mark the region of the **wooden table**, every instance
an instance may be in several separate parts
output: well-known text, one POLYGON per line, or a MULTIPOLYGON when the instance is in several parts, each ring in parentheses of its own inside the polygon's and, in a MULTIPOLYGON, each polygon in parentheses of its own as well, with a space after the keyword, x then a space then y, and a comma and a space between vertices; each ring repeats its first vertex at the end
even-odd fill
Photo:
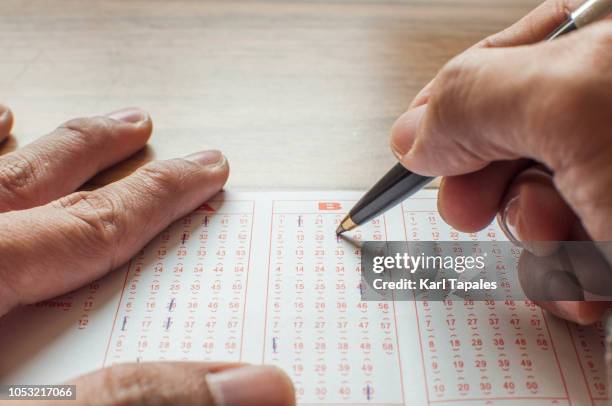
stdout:
POLYGON ((360 189, 368 187, 395 162, 388 148, 388 129, 418 91, 448 59, 481 38, 510 24, 536 5, 537 0, 419 0, 205 1, 45 0, 1 0, 0 5, 0 99, 14 108, 17 118, 13 139, 4 146, 5 151, 29 142, 71 117, 101 114, 125 106, 140 106, 151 112, 156 128, 150 147, 126 163, 94 180, 100 184, 120 177, 148 159, 176 157, 203 148, 221 148, 231 161, 232 173, 229 187, 267 188, 360 189))

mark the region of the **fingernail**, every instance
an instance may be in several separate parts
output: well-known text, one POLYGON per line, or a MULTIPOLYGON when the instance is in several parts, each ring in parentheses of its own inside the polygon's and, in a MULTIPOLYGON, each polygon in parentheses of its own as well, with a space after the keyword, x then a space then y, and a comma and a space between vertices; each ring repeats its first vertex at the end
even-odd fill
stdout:
POLYGON ((509 198, 503 210, 498 215, 498 222, 502 230, 508 239, 518 245, 521 245, 521 240, 517 228, 519 218, 519 195, 517 195, 509 198))
POLYGON ((217 373, 210 373, 206 375, 206 381, 215 406, 226 406, 277 405, 292 404, 294 396, 293 387, 287 375, 278 368, 269 366, 246 366, 242 367, 227 369, 217 373))
POLYGON ((498 224, 508 239, 517 246, 522 248, 537 256, 542 257, 551 255, 558 250, 558 242, 554 241, 541 241, 527 240, 521 237, 519 229, 520 205, 520 198, 518 194, 508 200, 502 212, 498 214, 498 224))
POLYGON ((391 131, 391 147, 396 157, 400 160, 409 152, 416 138, 419 127, 427 106, 426 105, 422 105, 403 114, 394 124, 391 131))
POLYGON ((2 122, 3 123, 8 121, 9 119, 10 114, 10 110, 6 107, 2 105, 0 105, 0 122, 2 122))
POLYGON ((124 122, 128 123, 137 124, 143 122, 147 120, 149 116, 146 112, 140 109, 136 108, 128 108, 120 110, 107 114, 107 118, 108 117, 115 120, 124 122))
POLYGON ((208 150, 204 151, 200 151, 189 155, 185 157, 185 159, 198 163, 205 166, 212 167, 219 167, 225 165, 226 161, 224 156, 221 151, 215 150, 208 150))

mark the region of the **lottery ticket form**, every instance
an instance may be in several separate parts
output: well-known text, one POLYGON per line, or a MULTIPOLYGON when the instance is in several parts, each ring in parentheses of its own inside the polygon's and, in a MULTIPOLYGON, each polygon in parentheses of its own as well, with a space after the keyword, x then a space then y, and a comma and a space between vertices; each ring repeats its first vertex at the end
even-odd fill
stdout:
MULTIPOLYGON (((549 404, 570 405, 607 404, 603 326, 583 328, 553 318, 528 301, 365 302, 360 300, 360 260, 358 247, 336 237, 334 230, 361 192, 226 192, 166 229, 125 266, 106 277, 70 294, 13 312, 0 320, 0 383, 51 384, 115 363, 161 360, 228 361, 274 364, 286 371, 293 380, 300 405, 402 405, 549 404)), ((460 234, 444 223, 436 211, 436 190, 422 192, 351 234, 356 241, 451 240, 501 241, 505 238, 495 223, 478 234, 460 234)))

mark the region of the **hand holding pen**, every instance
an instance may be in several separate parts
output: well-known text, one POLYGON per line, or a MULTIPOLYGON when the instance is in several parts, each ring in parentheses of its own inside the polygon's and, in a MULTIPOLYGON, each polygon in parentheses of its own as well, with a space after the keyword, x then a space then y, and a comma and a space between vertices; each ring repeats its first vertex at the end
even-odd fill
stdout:
MULTIPOLYGON (((559 1, 547 1, 511 28, 489 38, 452 60, 418 96, 410 107, 393 126, 391 144, 401 163, 410 170, 426 176, 444 176, 439 190, 438 207, 445 221, 460 231, 470 232, 482 229, 497 216, 510 238, 523 241, 552 240, 612 240, 612 65, 612 22, 603 20, 551 42, 541 42, 557 27, 565 21, 566 14, 559 1)), ((549 302, 540 304, 561 317, 585 324, 592 323, 601 317, 607 306, 601 302, 549 302)))
MULTIPOLYGON (((336 231, 338 235, 351 230, 379 215, 403 201, 432 181, 434 177, 410 171, 401 164, 396 164, 380 181, 376 183, 354 207, 341 223, 336 231)), ((587 0, 567 16, 551 33, 546 36, 546 41, 551 41, 609 15, 612 11, 612 0, 587 0)), ((433 81, 417 96, 412 106, 418 105, 417 101, 430 91, 433 81)), ((393 150, 400 161, 405 158, 400 147, 392 143, 393 150)), ((451 75, 456 73, 452 68, 453 64, 448 64, 441 73, 451 75)), ((490 38, 475 47, 495 47, 490 38)), ((546 3, 542 8, 547 8, 558 3, 546 3)), ((442 154, 442 159, 453 159, 453 157, 442 154)), ((458 75, 454 80, 461 81, 462 77, 458 75)), ((563 14, 567 10, 559 9, 563 14)), ((535 63, 539 59, 534 59, 531 63, 535 63)), ((438 82, 446 83, 439 78, 438 82)), ((462 100, 454 100, 460 104, 462 100)), ((533 38, 538 38, 536 34, 533 38)), ((543 25, 538 28, 546 27, 543 25)), ((528 68, 527 64, 524 68, 528 68)))

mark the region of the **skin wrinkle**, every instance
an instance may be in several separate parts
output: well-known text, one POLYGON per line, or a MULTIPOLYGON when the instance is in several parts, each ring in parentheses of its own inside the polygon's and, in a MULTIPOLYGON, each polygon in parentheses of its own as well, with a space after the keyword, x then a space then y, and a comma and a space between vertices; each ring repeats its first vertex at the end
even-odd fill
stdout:
MULTIPOLYGON (((467 95, 459 97, 459 100, 462 100, 462 103, 456 103, 457 96, 452 93, 452 90, 447 90, 449 89, 453 89, 453 85, 452 80, 455 78, 452 76, 460 76, 457 74, 446 76, 451 78, 450 83, 445 83, 443 73, 442 78, 438 78, 438 83, 442 82, 442 86, 437 86, 446 88, 445 96, 449 101, 453 101, 452 103, 448 102, 452 106, 450 110, 455 110, 456 115, 457 105, 470 105, 470 97, 469 95, 474 92, 468 92, 467 95), (467 102, 464 100, 468 100, 467 102)), ((525 104, 531 106, 524 109, 524 113, 520 114, 520 116, 529 117, 533 117, 533 116, 541 118, 541 117, 551 115, 545 108, 544 114, 540 115, 528 114, 530 107, 533 112, 533 106, 537 106, 540 110, 542 105, 549 105, 541 102, 543 101, 540 98, 531 96, 533 103, 520 103, 525 104)), ((456 142, 456 137, 448 137, 451 141, 456 143, 457 146, 465 147, 464 149, 464 153, 466 152, 465 150, 472 152, 473 151, 481 151, 483 145, 479 145, 478 143, 470 145, 468 141, 472 138, 468 136, 469 137, 461 137, 461 142, 456 142)), ((532 91, 533 85, 539 86, 537 85, 541 82, 539 80, 527 80, 525 85, 520 87, 524 88, 523 93, 530 95, 537 94, 535 95, 549 94, 552 92, 546 91, 537 92, 532 91)), ((484 159, 491 159, 492 156, 500 156, 499 152, 502 151, 506 152, 509 149, 505 148, 503 144, 500 144, 501 140, 495 144, 496 143, 490 143, 496 145, 498 149, 492 151, 491 155, 487 154, 484 156, 480 153, 473 154, 480 160, 484 159)), ((535 144, 534 146, 540 145, 543 141, 550 137, 535 136, 533 137, 526 137, 528 143, 531 139, 535 144)), ((430 101, 430 105, 436 106, 442 111, 444 110, 444 105, 439 103, 436 105, 436 93, 434 90, 434 95, 430 101)), ((464 88, 471 89, 477 87, 482 87, 485 85, 469 85, 470 81, 464 78, 462 79, 464 88), (467 85, 464 83, 468 83, 467 85)), ((516 146, 522 144, 517 140, 521 138, 520 137, 519 131, 513 131, 512 133, 514 138, 517 138, 516 146)), ((439 118, 433 120, 438 120, 438 122, 444 122, 445 114, 441 112, 437 115, 439 118)), ((523 133, 533 133, 533 131, 528 129, 529 127, 533 128, 535 125, 527 125, 527 131, 520 131, 523 133)), ((520 156, 515 153, 513 154, 509 154, 508 158, 517 158, 520 156)), ((541 130, 535 132, 540 134, 544 133, 548 134, 553 131, 547 131, 541 130)), ((535 148, 531 147, 525 148, 526 151, 532 150, 542 149, 540 148, 535 148)), ((543 75, 544 81, 550 82, 550 77, 543 75)), ((424 138, 431 141, 436 139, 438 136, 424 138)), ((554 100, 557 101, 560 99, 563 100, 564 97, 555 96, 554 100)), ((476 73, 475 76, 478 77, 482 77, 486 75, 476 73)), ((462 133, 462 131, 457 131, 455 127, 453 129, 454 133, 462 133)), ((532 64, 526 63, 524 65, 528 67, 531 66, 536 67, 532 64)), ((521 97, 515 99, 525 99, 529 100, 529 97, 521 97)), ((555 86, 551 86, 554 92, 557 87, 555 82, 555 86)), ((530 75, 524 74, 518 77, 527 76, 528 79, 530 75)), ((472 59, 479 59, 474 55, 472 55, 472 59)), ((478 68, 476 69, 482 71, 484 68, 478 68)), ((449 70, 447 67, 448 71, 452 71, 452 66, 449 70)), ((480 66, 484 66, 487 64, 480 64, 480 66)), ((490 139, 494 140, 497 138, 493 137, 490 139)), ((530 71, 534 71, 534 68, 531 68, 530 71)), ((541 66, 537 68, 541 71, 541 66)), ((555 120, 545 120, 546 122, 555 120)), ((416 144, 421 144, 418 140, 416 144)), ((433 149, 433 144, 430 144, 432 149, 433 149)), ((527 153, 522 155, 529 156, 527 153)), ((531 158, 537 158, 532 155, 531 158)), ((586 98, 586 100, 590 100, 590 98, 586 98)), ((498 75, 494 75, 495 77, 500 76, 498 75)), ((504 137, 497 137, 502 139, 504 137)), ((420 149, 423 150, 422 145, 420 149)), ((482 131, 484 134, 484 130, 479 130, 482 131)), ((565 108, 564 111, 568 111, 565 108)), ((469 153, 467 156, 470 157, 469 153)), ((489 105, 490 103, 485 104, 489 105)), ((474 120, 471 120, 472 123, 474 120)), ((557 133, 556 131, 553 133, 557 133)), ((548 161, 547 159, 544 161, 548 161)))
MULTIPOLYGON (((140 402, 136 403, 138 400, 138 391, 145 388, 139 388, 133 384, 133 377, 119 369, 113 370, 110 368, 102 371, 101 374, 102 386, 104 389, 104 398, 101 403, 107 404, 120 405, 132 403, 135 404, 141 404, 140 402)), ((149 372, 151 372, 152 367, 149 372)))
POLYGON ((66 292, 101 276, 127 260, 151 238, 182 214, 192 210, 219 190, 227 178, 228 166, 209 169, 195 162, 179 159, 150 165, 153 172, 143 172, 142 168, 123 180, 92 192, 80 192, 67 197, 62 201, 24 211, 15 211, 1 215, 2 219, 13 225, 14 231, 5 248, 16 262, 19 272, 11 273, 11 285, 16 291, 23 292, 18 301, 21 305, 44 299, 44 291, 52 291, 52 296, 66 292), (106 247, 99 234, 108 226, 109 222, 119 228, 102 239, 114 243, 113 248, 106 247), (47 283, 42 287, 39 282, 43 269, 47 283), (121 221, 128 221, 125 216, 129 216, 130 225, 122 225, 121 221), (119 217, 109 220, 106 215, 119 217), (97 213, 92 213, 92 205, 97 213))
MULTIPOLYGON (((517 125, 507 126, 504 134, 500 134, 496 137, 491 137, 491 144, 495 147, 490 158, 502 156, 506 159, 518 159, 523 158, 536 159, 537 151, 526 146, 525 144, 529 144, 529 138, 524 135, 534 134, 528 124, 530 115, 525 100, 529 100, 530 94, 536 93, 531 91, 533 88, 526 73, 521 71, 522 67, 530 64, 522 62, 517 62, 517 58, 513 58, 513 65, 510 71, 514 72, 518 70, 515 77, 516 85, 509 89, 506 85, 502 92, 508 94, 508 97, 505 105, 506 109, 500 109, 496 118, 501 121, 507 121, 510 117, 504 111, 511 111, 517 125)), ((491 128, 495 128, 497 120, 495 120, 490 123, 491 128)), ((495 100, 491 100, 491 104, 495 104, 495 100)), ((507 65, 503 68, 508 69, 507 65)))
POLYGON ((72 229, 78 229, 83 236, 89 241, 87 251, 92 252, 100 251, 99 255, 94 254, 94 256, 107 259, 109 264, 103 268, 108 272, 112 270, 117 266, 117 250, 126 229, 125 220, 121 218, 125 212, 120 201, 104 194, 84 191, 76 193, 60 199, 51 205, 72 217, 79 224, 72 229), (86 230, 81 231, 84 225, 86 230))
MULTIPOLYGON (((47 265, 56 261, 62 262, 67 270, 71 268, 72 259, 63 252, 59 253, 53 247, 54 242, 49 240, 48 236, 53 234, 54 228, 49 226, 44 222, 30 221, 26 218, 27 224, 20 224, 24 227, 12 227, 12 234, 10 239, 0 238, 2 248, 1 252, 10 252, 11 256, 2 256, 8 259, 8 266, 5 268, 11 271, 6 273, 2 279, 3 284, 10 287, 17 293, 13 301, 15 306, 31 303, 25 297, 24 292, 28 292, 27 286, 35 286, 39 284, 38 269, 47 269, 47 265), (46 252, 43 256, 39 255, 40 252, 46 252), (38 253, 33 256, 33 252, 38 253), (20 261, 15 264, 15 260, 20 261)), ((12 213, 8 213, 1 216, 8 224, 19 224, 17 220, 11 218, 18 217, 12 213)), ((50 279, 55 272, 49 272, 45 276, 50 279)), ((48 282, 53 283, 51 278, 48 282)), ((62 278, 57 280, 61 282, 62 278)))
MULTIPOLYGON (((135 152, 143 146, 150 135, 151 125, 150 119, 136 126, 104 117, 71 120, 54 131, 22 149, 0 158, 0 171, 2 171, 2 165, 12 159, 25 159, 32 164, 31 174, 35 179, 31 181, 21 181, 23 191, 17 195, 9 193, 2 199, 1 208, 5 211, 13 209, 25 209, 46 203, 71 192, 100 170, 135 152)), ((10 178, 5 182, 11 182, 10 178)))
MULTIPOLYGON (((0 193, 4 195, 15 196, 23 200, 29 200, 27 194, 23 192, 27 187, 35 183, 37 170, 37 165, 32 158, 16 155, 8 155, 2 159, 0 167, 0 193)), ((6 211, 11 210, 8 205, 6 211)), ((12 200, 8 198, 6 200, 12 200)))
MULTIPOLYGON (((188 161, 180 160, 172 160, 167 162, 170 167, 158 165, 154 163, 143 167, 143 171, 140 178, 142 187, 134 187, 135 191, 140 194, 142 198, 149 199, 154 198, 158 203, 153 206, 158 207, 163 205, 166 197, 178 194, 178 191, 183 189, 186 183, 184 180, 186 170, 180 167, 183 163, 188 161)), ((172 211, 169 217, 176 218, 176 208, 172 207, 167 208, 172 211)), ((189 168, 192 169, 201 169, 199 168, 189 168)))
MULTIPOLYGON (((519 83, 523 81, 526 85, 514 86, 514 88, 520 88, 528 96, 510 97, 510 99, 517 100, 527 100, 520 105, 526 106, 518 116, 522 116, 527 118, 527 120, 517 120, 520 122, 528 121, 530 117, 535 117, 535 124, 528 124, 524 130, 518 131, 511 129, 510 135, 517 139, 513 144, 519 146, 525 143, 519 141, 523 137, 527 143, 528 147, 522 149, 525 151, 543 151, 543 153, 538 155, 545 156, 550 155, 545 152, 551 150, 547 147, 542 148, 542 143, 552 138, 553 145, 558 147, 557 137, 552 137, 547 134, 557 134, 563 128, 567 129, 567 125, 561 126, 560 130, 553 130, 549 127, 551 122, 554 124, 557 120, 543 120, 542 117, 555 116, 563 116, 563 114, 551 113, 549 108, 544 108, 541 114, 531 114, 535 111, 542 110, 542 106, 546 106, 559 104, 559 100, 567 99, 567 96, 557 95, 558 89, 557 81, 548 86, 552 91, 546 89, 539 91, 533 91, 533 87, 542 87, 542 83, 546 84, 551 81, 549 76, 543 75, 542 80, 529 80, 531 73, 527 75, 518 75, 519 83), (549 97, 553 103, 544 103, 539 96, 553 93, 555 97, 549 97), (521 76, 527 76, 528 81, 520 80, 521 76), (525 137, 520 134, 533 134, 533 136, 525 137), (534 130, 534 128, 541 128, 538 130, 534 130)), ((472 138, 469 136, 465 137, 449 137, 448 139, 460 146, 465 146, 468 151, 476 151, 475 158, 487 161, 494 159, 500 156, 506 156, 506 158, 518 158, 519 154, 509 152, 508 148, 504 146, 507 142, 507 137, 492 137, 483 145, 498 147, 490 152, 483 155, 482 148, 483 143, 478 141, 470 145, 469 142, 472 138), (462 142, 456 142, 458 138, 462 142)), ((491 129, 487 129, 486 123, 479 130, 481 134, 493 134, 495 127, 493 124, 491 129)), ((491 88, 491 86, 487 86, 485 81, 482 85, 469 85, 470 81, 466 80, 464 87, 471 89, 476 87, 487 88, 491 88)), ((452 106, 457 104, 451 95, 447 95, 447 100, 453 101, 450 105, 452 106)), ((496 105, 500 104, 492 101, 484 104, 484 108, 489 105, 496 105)), ((478 105, 479 101, 473 102, 468 101, 463 104, 468 105, 474 104, 478 105)), ((558 154, 560 156, 567 156, 565 149, 558 154)), ((461 134, 461 131, 456 131, 456 125, 453 129, 453 134, 461 134)), ((486 73, 480 73, 477 77, 487 77, 486 73)), ((589 96, 583 99, 589 101, 593 98, 589 96)), ((584 149, 584 142, 577 145, 584 149)), ((570 103, 574 105, 580 104, 571 100, 570 103)), ((562 111, 568 111, 570 108, 561 108, 562 111)), ((508 109, 499 109, 495 111, 507 111, 508 109)), ((475 110, 480 110, 485 111, 480 106, 475 110)), ((499 76, 494 68, 495 77, 499 76)), ((491 119, 490 122, 498 122, 500 121, 491 119)), ((545 162, 550 162, 550 159, 544 159, 545 162)), ((522 156, 530 156, 526 152, 522 156)), ((532 154, 531 158, 539 158, 532 154)), ((580 107, 584 107, 584 102, 582 102, 580 107)), ((470 96, 466 96, 465 99, 469 100, 470 96)), ((473 123, 478 121, 472 120, 468 120, 473 123)), ((597 111, 594 105, 593 110, 597 111)))
MULTIPOLYGON (((441 112, 445 109, 439 102, 436 106, 436 98, 445 98, 449 100, 450 110, 456 114, 457 107, 468 106, 472 104, 470 95, 475 93, 478 98, 478 92, 470 91, 462 95, 453 94, 454 83, 460 83, 459 88, 469 89, 490 88, 488 82, 478 83, 483 81, 482 77, 486 77, 487 68, 490 64, 477 63, 479 56, 475 49, 473 48, 453 60, 437 75, 436 82, 429 101, 430 104, 435 106, 442 111, 432 120, 444 123, 445 113, 441 112), (470 81, 465 77, 468 75, 459 75, 460 70, 475 71, 471 76, 478 78, 475 84, 469 85, 470 81), (445 89, 444 96, 437 96, 439 87, 445 89), (455 65, 463 65, 470 66, 470 68, 456 68, 455 65), (452 71, 459 69, 459 72, 452 71)), ((461 142, 456 142, 457 146, 466 147, 463 149, 470 152, 477 151, 477 153, 472 155, 480 160, 490 160, 491 157, 498 156, 500 151, 504 152, 508 159, 518 158, 519 154, 511 152, 501 141, 506 141, 502 136, 498 143, 489 143, 495 147, 490 153, 482 154, 482 144, 477 141, 473 144, 469 142, 471 136, 466 137, 461 137, 461 142)), ((556 2, 555 9, 558 13, 550 18, 551 23, 557 23, 557 20, 561 20, 566 17, 566 12, 569 6, 567 1, 556 2)), ((527 62, 523 63, 523 69, 513 69, 510 76, 519 74, 524 71, 524 67, 536 67, 533 63, 528 63, 534 58, 530 58, 527 62)), ((495 38, 492 38, 474 48, 488 47, 495 45, 500 45, 495 43, 495 38)), ((520 145, 521 134, 526 131, 512 131, 513 137, 517 140, 516 145, 520 145)), ((456 124, 453 128, 453 134, 471 134, 466 131, 456 130, 456 124)), ((527 79, 525 87, 525 93, 530 94, 531 85, 527 79)), ((495 70, 493 70, 494 83, 498 80, 499 76, 495 70)), ((485 103, 485 108, 491 105, 498 105, 499 102, 485 103)), ((431 144, 438 136, 431 137, 426 138, 431 144)), ((536 26, 532 23, 528 24, 525 20, 522 25, 532 27, 536 26)), ((479 130, 483 135, 486 131, 479 127, 478 132, 479 130)), ((500 36, 508 36, 508 32, 497 35, 500 36)), ((529 75, 523 74, 521 76, 529 79, 529 75)), ((474 123, 474 120, 469 120, 472 125, 479 125, 474 123)), ((536 33, 531 33, 531 37, 537 37, 536 33)), ((507 49, 502 51, 505 53, 513 51, 507 49)), ((454 142, 456 141, 454 137, 448 137, 454 142)), ((526 157, 534 158, 536 157, 524 154, 526 157)), ((428 149, 420 147, 421 152, 428 149)), ((524 113, 524 117, 529 117, 529 114, 524 113)), ((486 53, 490 53, 494 50, 487 50, 486 53)), ((533 52, 540 52, 538 48, 533 52)), ((458 122, 467 121, 457 119, 458 122)), ((443 129, 448 126, 442 124, 443 129)), ((484 122, 483 127, 488 127, 484 122)), ((550 4, 545 7, 551 8, 550 4)), ((497 139, 492 136, 491 140, 497 139)), ((416 144, 421 144, 418 140, 416 144)), ((525 151, 530 151, 526 147, 525 151)), ((511 98, 515 100, 520 98, 511 98)), ((493 126, 493 132, 496 127, 493 126)), ((492 133, 491 130, 486 133, 492 133)), ((506 62, 503 67, 507 66, 506 62)), ((422 92, 427 91, 425 88, 422 92)), ((503 75, 504 77, 509 75, 503 75)))
MULTIPOLYGON (((146 405, 150 404, 167 405, 179 404, 190 405, 202 404, 212 406, 214 405, 205 377, 209 374, 242 366, 230 363, 224 364, 202 364, 194 362, 154 362, 148 364, 146 369, 137 364, 122 364, 113 366, 77 379, 75 383, 81 387, 81 401, 94 396, 98 404, 109 405, 146 405), (89 386, 83 386, 85 378, 89 378, 89 386)), ((276 379, 271 370, 269 379, 276 379)))
POLYGON ((479 76, 479 82, 473 93, 473 105, 476 105, 474 116, 483 117, 478 132, 479 136, 473 139, 473 148, 480 151, 479 158, 487 162, 502 159, 511 160, 523 157, 534 158, 532 149, 522 148, 524 135, 532 132, 528 126, 524 127, 525 119, 530 115, 523 101, 527 99, 532 87, 528 75, 524 74, 523 66, 530 67, 529 63, 516 62, 530 49, 526 47, 521 47, 510 50, 490 50, 483 54, 479 76), (480 93, 480 89, 496 89, 496 93, 486 93, 484 101, 480 93), (502 56, 509 51, 514 53, 511 64, 502 56), (512 77, 512 83, 499 81, 499 77, 512 77), (516 122, 516 125, 499 124, 504 123, 511 119, 516 122), (503 94, 504 98, 497 98, 497 94, 503 94), (481 139, 486 136, 486 143, 481 139), (487 149, 483 150, 484 145, 487 149))
MULTIPOLYGON (((42 267, 47 270, 45 276, 51 282, 60 286, 66 286, 67 280, 72 285, 80 285, 74 281, 82 281, 86 277, 82 271, 86 268, 88 263, 99 259, 101 254, 98 250, 92 250, 93 244, 91 234, 83 232, 83 227, 75 227, 75 221, 72 217, 60 215, 57 211, 48 211, 49 224, 42 227, 30 245, 32 253, 22 252, 20 259, 32 257, 37 258, 33 253, 45 252, 45 255, 29 262, 27 267, 29 271, 31 282, 22 283, 26 286, 37 283, 40 276, 38 270, 42 267), (62 272, 56 269, 57 263, 62 263, 62 272), (73 241, 79 241, 81 244, 74 244, 73 241), (67 276, 61 273, 67 271, 67 276)), ((92 276, 98 277, 103 274, 99 272, 92 276)), ((20 304, 28 304, 31 300, 23 301, 20 304)))
MULTIPOLYGON (((88 128, 92 124, 83 125, 81 120, 71 120, 59 128, 74 135, 72 142, 74 142, 74 152, 77 156, 81 156, 83 150, 88 149, 95 151, 104 150, 108 147, 111 140, 117 138, 116 126, 109 122, 107 118, 98 117, 93 130, 88 128)), ((96 173, 104 169, 103 160, 85 160, 94 164, 92 170, 96 173)), ((66 143, 70 144, 69 139, 66 143)))
MULTIPOLYGON (((146 186, 140 187, 136 185, 126 184, 125 188, 132 191, 129 198, 131 201, 130 206, 137 206, 139 201, 146 199, 150 200, 155 197, 155 193, 150 193, 148 188, 146 186)), ((130 227, 135 226, 147 233, 151 233, 156 231, 155 211, 151 209, 144 209, 148 212, 142 216, 144 221, 136 225, 130 225, 130 227)), ((163 205, 163 197, 156 198, 157 203, 151 206, 159 208, 162 203, 163 205)), ((173 210, 167 218, 175 218, 176 214, 173 210)), ((136 243, 136 242, 131 241, 127 243, 130 246, 136 243)))
MULTIPOLYGON (((476 90, 487 84, 481 83, 484 69, 480 64, 469 63, 467 67, 458 68, 453 65, 462 62, 458 59, 446 67, 438 82, 440 85, 434 91, 430 101, 432 113, 426 123, 440 123, 436 125, 430 125, 426 134, 431 133, 430 140, 438 140, 443 141, 437 145, 430 144, 426 148, 437 156, 440 150, 445 148, 453 151, 446 154, 461 163, 454 164, 453 167, 469 167, 473 170, 481 169, 488 163, 490 154, 483 151, 483 144, 473 134, 483 133, 487 125, 471 119, 474 114, 467 111, 465 107, 480 110, 480 104, 476 90), (455 137, 445 137, 450 132, 457 134, 465 134, 465 136, 455 137), (459 130, 455 129, 460 122, 468 124, 459 130), (449 141, 453 144, 455 148, 448 148, 445 144, 449 141), (477 126, 475 130, 467 126, 477 126), (458 112, 457 106, 462 106, 458 112), (462 153, 456 154, 457 149, 462 153), (457 156, 462 157, 457 160, 457 156)), ((473 59, 478 60, 477 53, 473 52, 473 59)))
POLYGON ((157 392, 157 386, 163 382, 156 368, 150 368, 147 372, 147 376, 137 370, 129 372, 125 374, 117 376, 113 374, 108 374, 109 379, 105 387, 110 389, 111 404, 126 405, 132 404, 136 402, 139 404, 146 404, 154 400, 153 393, 157 392))
MULTIPOLYGON (((480 90, 492 87, 490 77, 492 72, 486 63, 479 63, 486 55, 482 51, 478 51, 471 59, 470 67, 466 76, 462 79, 463 83, 459 86, 465 87, 465 93, 460 95, 460 98, 454 100, 454 103, 460 103, 465 107, 462 109, 470 108, 469 112, 463 114, 458 120, 464 121, 474 128, 465 130, 467 135, 464 137, 451 137, 452 142, 465 151, 468 157, 472 157, 474 161, 479 161, 483 167, 490 161, 492 156, 497 156, 495 149, 504 150, 504 155, 508 154, 508 149, 503 144, 495 143, 496 137, 490 137, 486 143, 481 142, 479 134, 492 134, 499 131, 495 126, 490 126, 491 118, 497 111, 487 111, 491 106, 495 104, 493 100, 487 100, 483 104, 480 97, 480 90), (482 114, 477 114, 480 112, 485 112, 482 114), (490 147, 494 150, 489 151, 490 147)), ((452 131, 450 127, 447 131, 452 131)))
MULTIPOLYGON (((64 152, 70 151, 67 144, 63 143, 58 140, 50 140, 49 148, 44 148, 37 145, 31 145, 31 150, 26 153, 29 156, 31 156, 38 160, 39 164, 37 166, 37 177, 40 178, 54 176, 49 170, 50 162, 57 160, 57 156, 51 155, 48 151, 48 149, 52 149, 64 152)), ((50 191, 57 187, 57 184, 52 185, 45 182, 32 182, 37 185, 31 194, 30 205, 45 203, 40 197, 49 194, 50 191), (45 193, 42 193, 41 189, 45 189, 45 193)), ((70 179, 66 177, 61 177, 58 183, 61 182, 65 184, 69 182, 70 179)), ((83 155, 76 151, 71 155, 78 158, 79 158, 83 155)), ((88 163, 95 160, 89 159, 84 160, 78 160, 79 163, 84 162, 88 163)), ((72 157, 64 158, 63 159, 68 160, 72 160, 72 157)))
MULTIPOLYGON (((69 121, 57 128, 61 131, 64 130, 70 133, 74 134, 74 139, 88 141, 94 140, 103 142, 108 139, 114 137, 116 125, 115 121, 105 117, 98 116, 85 119, 74 119, 69 121)), ((89 146, 88 142, 82 146, 89 146)))
MULTIPOLYGON (((461 99, 463 95, 457 95, 458 91, 464 87, 458 83, 464 83, 465 70, 456 58, 443 68, 433 87, 429 102, 429 106, 426 111, 420 127, 423 131, 419 131, 415 143, 414 154, 424 153, 431 158, 426 161, 432 162, 436 162, 441 158, 438 152, 446 147, 444 142, 441 143, 437 140, 443 140, 446 129, 457 121, 453 116, 456 111, 456 106, 447 109, 448 102, 454 105, 454 100, 461 99)), ((455 155, 444 154, 445 156, 457 159, 455 155)), ((431 168, 432 164, 427 165, 431 168)))

